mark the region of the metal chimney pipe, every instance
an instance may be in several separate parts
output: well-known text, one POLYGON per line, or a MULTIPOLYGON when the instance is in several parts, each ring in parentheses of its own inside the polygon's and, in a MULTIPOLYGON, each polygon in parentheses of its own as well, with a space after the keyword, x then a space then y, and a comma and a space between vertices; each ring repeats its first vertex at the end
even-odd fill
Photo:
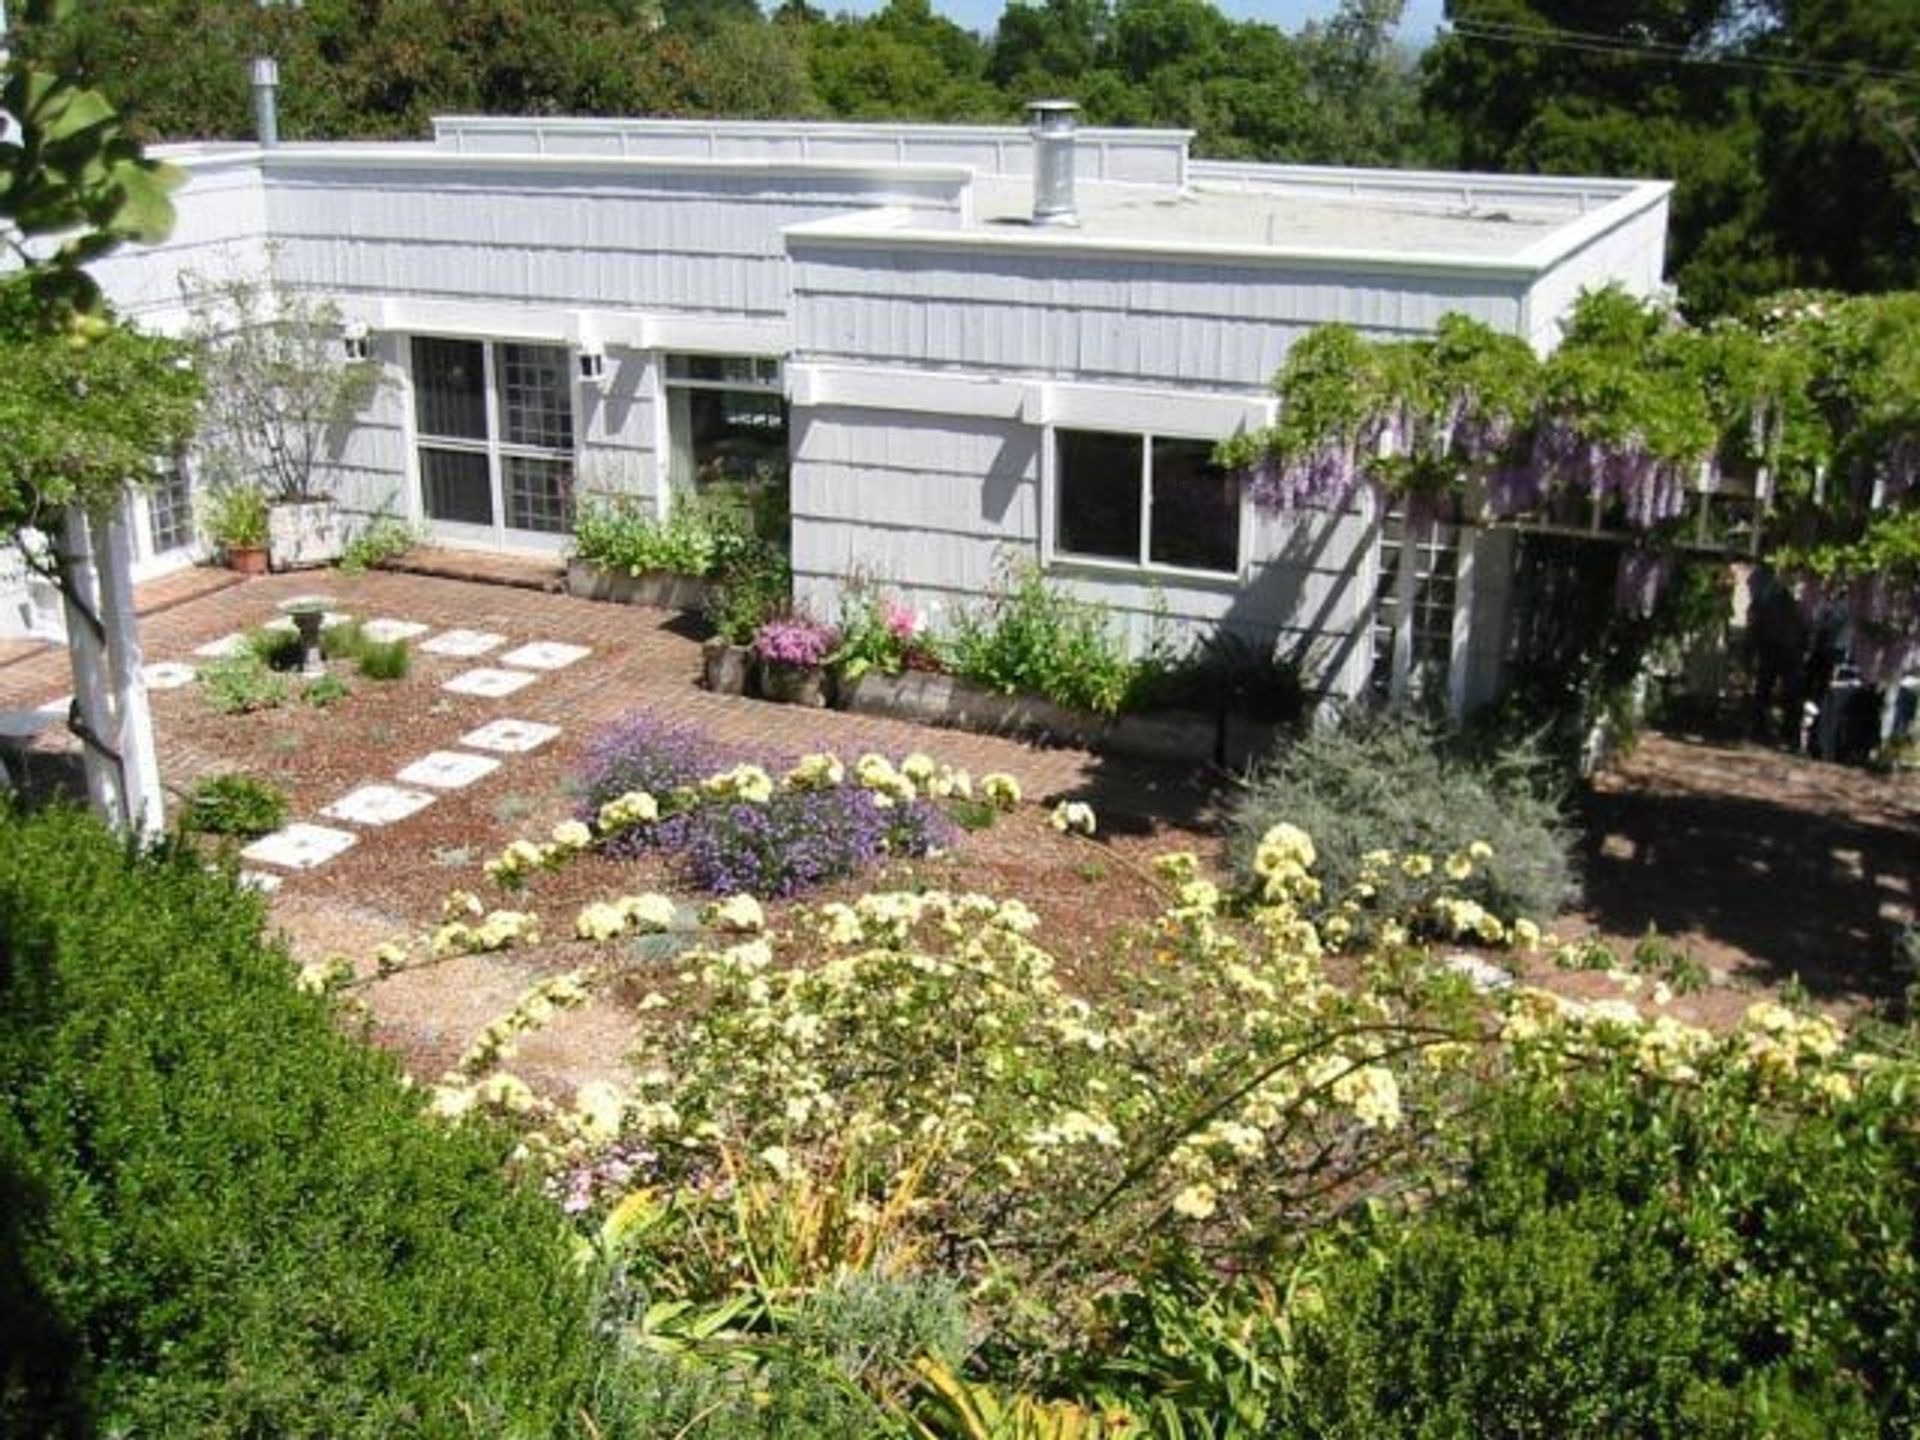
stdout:
POLYGON ((276 61, 270 57, 258 56, 251 61, 251 76, 257 141, 264 149, 278 145, 277 108, 278 69, 276 61))
POLYGON ((1033 148, 1034 195, 1032 221, 1035 226, 1077 226, 1079 222, 1075 197, 1075 137, 1080 106, 1069 100, 1039 100, 1026 105, 1033 148))

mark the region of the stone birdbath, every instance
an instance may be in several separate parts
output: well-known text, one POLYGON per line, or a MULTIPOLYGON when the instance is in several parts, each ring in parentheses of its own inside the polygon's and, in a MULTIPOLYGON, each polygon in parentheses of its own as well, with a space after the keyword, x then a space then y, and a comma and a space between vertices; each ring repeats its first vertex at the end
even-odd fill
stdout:
POLYGON ((326 674, 321 635, 326 616, 333 602, 329 596, 298 596, 279 605, 293 622, 300 641, 300 675, 305 678, 315 678, 326 674))

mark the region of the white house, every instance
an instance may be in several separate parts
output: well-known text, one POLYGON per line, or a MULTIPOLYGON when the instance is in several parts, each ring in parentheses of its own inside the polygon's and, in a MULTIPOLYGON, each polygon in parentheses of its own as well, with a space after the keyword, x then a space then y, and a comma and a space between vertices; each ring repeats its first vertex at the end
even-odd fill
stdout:
MULTIPOLYGON (((1464 705, 1498 684, 1511 536, 1460 526, 1403 549, 1393 515, 1266 516, 1207 458, 1212 441, 1272 417, 1269 381, 1295 337, 1335 319, 1379 335, 1421 334, 1457 310, 1546 348, 1579 291, 1612 282, 1644 295, 1661 284, 1669 188, 1665 183, 1325 169, 1196 161, 1186 132, 1079 129, 1054 111, 1042 139, 1016 127, 466 118, 438 120, 431 143, 190 146, 162 152, 190 173, 169 243, 112 257, 98 273, 124 314, 159 330, 182 325, 181 276, 264 272, 334 299, 396 380, 337 448, 332 471, 348 508, 400 514, 448 545, 538 550, 563 548, 581 496, 622 492, 663 508, 718 474, 788 479, 797 598, 828 618, 848 577, 874 577, 922 605, 950 607, 986 590, 1009 555, 1026 557, 1144 631, 1155 613, 1186 629, 1226 626, 1259 638, 1316 636, 1324 683, 1345 693, 1425 679, 1464 705)), ((149 573, 192 555, 190 468, 139 507, 138 534, 149 573)))

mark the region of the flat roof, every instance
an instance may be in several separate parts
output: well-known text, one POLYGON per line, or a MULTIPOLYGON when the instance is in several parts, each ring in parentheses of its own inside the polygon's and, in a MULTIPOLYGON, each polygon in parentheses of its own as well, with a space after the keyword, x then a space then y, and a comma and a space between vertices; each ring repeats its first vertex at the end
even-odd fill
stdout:
MULTIPOLYGON (((1221 185, 1202 181, 1180 190, 1165 187, 1081 183, 1077 186, 1078 234, 1090 240, 1131 240, 1178 247, 1195 243, 1241 248, 1320 251, 1355 250, 1440 254, 1479 258, 1515 258, 1570 222, 1564 207, 1448 203, 1444 198, 1319 195, 1221 185)), ((1018 179, 982 176, 974 182, 973 230, 1031 232, 1032 184, 1018 179)))

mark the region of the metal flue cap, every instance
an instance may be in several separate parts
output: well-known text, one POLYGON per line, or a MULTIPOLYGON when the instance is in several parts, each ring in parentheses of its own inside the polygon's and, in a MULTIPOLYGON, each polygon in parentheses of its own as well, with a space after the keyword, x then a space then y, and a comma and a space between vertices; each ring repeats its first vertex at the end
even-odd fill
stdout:
POLYGON ((1034 193, 1032 223, 1037 226, 1073 226, 1078 224, 1075 194, 1075 133, 1080 106, 1066 99, 1032 101, 1026 106, 1034 149, 1033 161, 1034 193))

